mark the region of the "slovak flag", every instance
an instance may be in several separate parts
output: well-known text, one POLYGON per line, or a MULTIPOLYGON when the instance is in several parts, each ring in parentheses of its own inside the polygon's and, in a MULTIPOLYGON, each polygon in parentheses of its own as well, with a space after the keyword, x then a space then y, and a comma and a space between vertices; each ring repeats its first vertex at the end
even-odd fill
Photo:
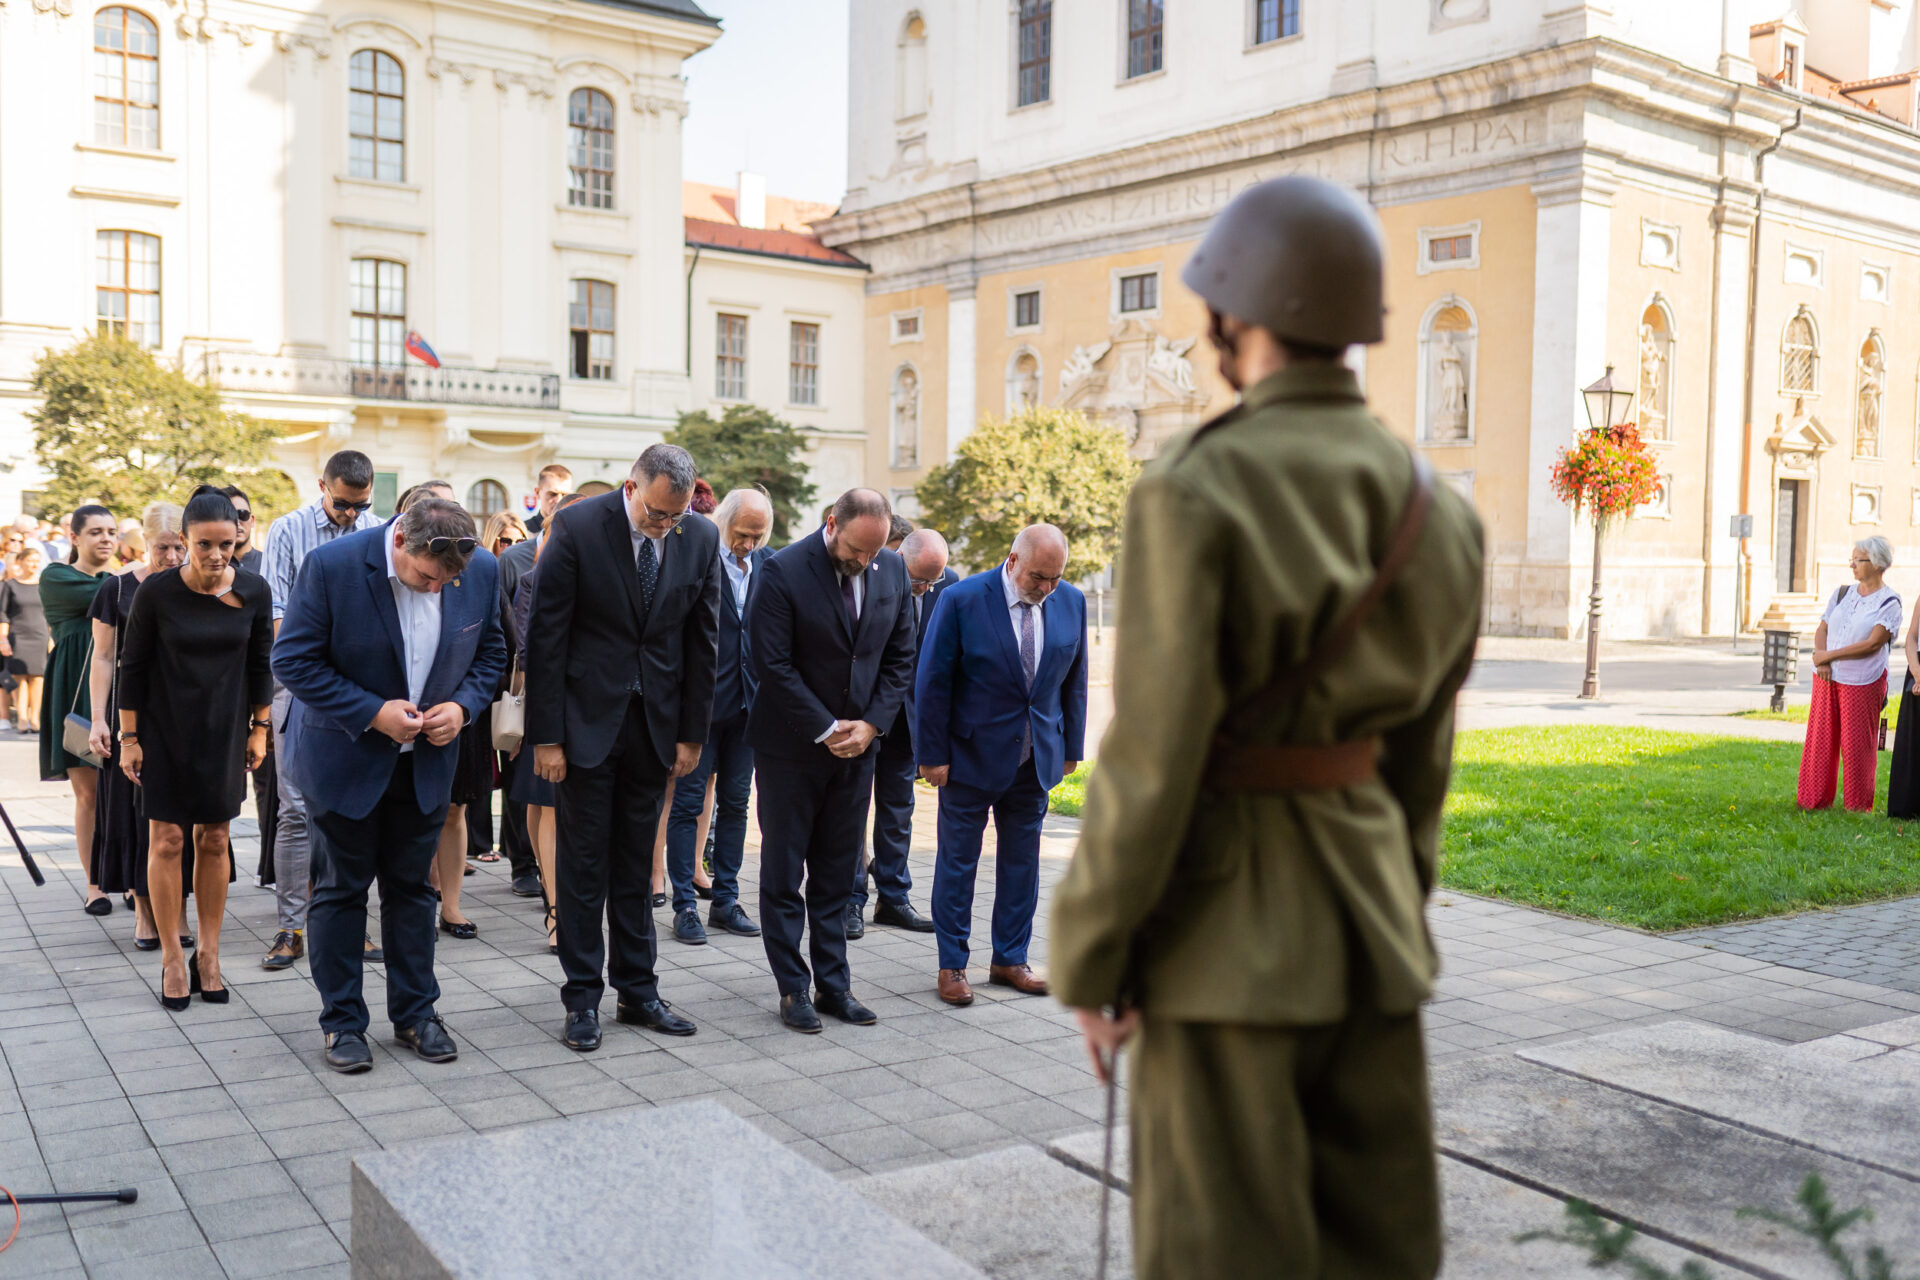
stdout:
POLYGON ((407 353, 432 368, 440 368, 440 362, 436 354, 424 338, 415 330, 409 330, 405 339, 404 348, 407 353))

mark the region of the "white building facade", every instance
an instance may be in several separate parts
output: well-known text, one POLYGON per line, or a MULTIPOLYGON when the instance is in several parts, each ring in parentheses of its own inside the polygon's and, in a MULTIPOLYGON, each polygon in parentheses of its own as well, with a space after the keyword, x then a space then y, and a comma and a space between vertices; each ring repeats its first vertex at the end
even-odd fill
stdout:
POLYGON ((688 403, 680 196, 683 61, 718 38, 718 24, 690 0, 367 0, 298 11, 245 0, 191 11, 178 0, 89 7, 81 0, 0 3, 0 509, 18 511, 34 489, 28 382, 36 357, 101 325, 120 329, 221 390, 233 408, 286 425, 278 461, 305 494, 329 453, 355 447, 375 460, 378 502, 427 477, 447 478, 477 514, 518 505, 544 462, 566 461, 579 483, 615 483, 688 403), (443 367, 434 370, 404 351, 410 331, 430 342, 443 367))
POLYGON ((1142 455, 1231 402, 1204 344, 1206 315, 1177 275, 1211 217, 1248 184, 1289 173, 1315 173, 1360 189, 1379 211, 1389 244, 1387 340, 1364 353, 1364 377, 1375 409, 1475 503, 1488 529, 1488 628, 1499 633, 1573 635, 1584 628, 1593 532, 1552 493, 1550 467, 1588 422, 1579 391, 1612 367, 1655 454, 1662 489, 1608 544, 1607 630, 1613 635, 1722 633, 1765 616, 1801 616, 1843 581, 1854 540, 1881 533, 1896 545, 1895 583, 1909 590, 1920 551, 1920 332, 1896 319, 1920 294, 1920 24, 1914 1, 1764 0, 854 0, 849 192, 821 238, 868 263, 868 476, 877 487, 901 489, 947 458, 981 415, 1031 400, 1082 408, 1126 431, 1142 455), (1751 535, 1735 538, 1735 515, 1752 516, 1751 535))

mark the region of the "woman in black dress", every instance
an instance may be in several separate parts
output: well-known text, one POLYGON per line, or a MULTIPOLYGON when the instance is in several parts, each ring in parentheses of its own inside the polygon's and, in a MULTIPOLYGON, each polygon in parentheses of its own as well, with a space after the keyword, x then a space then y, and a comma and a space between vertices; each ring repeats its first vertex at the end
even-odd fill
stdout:
MULTIPOLYGON (((171 503, 153 503, 144 513, 143 530, 148 548, 147 560, 108 580, 97 593, 89 612, 94 637, 90 697, 94 712, 89 745, 107 764, 101 771, 93 848, 93 879, 109 894, 131 894, 136 910, 134 946, 141 951, 155 951, 161 946, 151 909, 147 872, 149 848, 147 820, 140 804, 139 789, 121 772, 119 748, 112 728, 117 722, 120 638, 137 592, 152 574, 181 567, 187 550, 181 531, 182 507, 171 503)), ((184 892, 190 892, 192 849, 186 848, 182 871, 184 892)), ((183 933, 181 946, 191 948, 195 940, 183 933)))
POLYGON ((149 827, 149 890, 163 951, 161 1003, 177 1011, 197 989, 208 1002, 227 1002, 219 966, 220 931, 230 872, 229 825, 244 803, 246 771, 257 767, 265 756, 271 694, 270 652, 272 640, 270 593, 265 579, 231 563, 238 540, 236 514, 229 498, 216 492, 198 494, 186 505, 183 520, 188 562, 181 568, 151 575, 135 596, 122 641, 119 716, 123 773, 140 785, 149 827), (183 827, 194 832, 199 949, 188 963, 179 944, 182 890, 183 827))
POLYGON ((42 685, 50 649, 50 634, 39 590, 40 575, 45 563, 44 553, 36 544, 19 549, 6 566, 8 574, 0 584, 0 658, 4 658, 4 669, 16 679, 14 694, 19 732, 38 734, 40 721, 42 685))

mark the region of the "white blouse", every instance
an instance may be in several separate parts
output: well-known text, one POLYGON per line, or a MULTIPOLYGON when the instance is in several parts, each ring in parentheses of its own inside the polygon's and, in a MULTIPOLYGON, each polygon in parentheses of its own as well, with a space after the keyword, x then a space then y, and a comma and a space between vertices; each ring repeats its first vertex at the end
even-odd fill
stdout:
POLYGON ((1901 599, 1890 587, 1883 585, 1880 589, 1863 597, 1856 586, 1847 587, 1830 600, 1821 620, 1827 625, 1827 649, 1845 648, 1866 640, 1875 625, 1885 627, 1890 638, 1888 644, 1864 657, 1834 661, 1832 665, 1833 679, 1838 685, 1869 685, 1886 675, 1892 638, 1899 636, 1903 612, 1901 599))

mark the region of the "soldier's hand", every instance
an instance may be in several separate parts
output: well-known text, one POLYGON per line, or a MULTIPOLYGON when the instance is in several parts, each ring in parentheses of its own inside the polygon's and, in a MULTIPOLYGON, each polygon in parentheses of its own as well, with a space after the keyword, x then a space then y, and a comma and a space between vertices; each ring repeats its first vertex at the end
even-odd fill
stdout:
POLYGON ((1075 1011, 1096 1076, 1103 1085, 1111 1082, 1110 1070, 1117 1054, 1139 1027, 1138 1011, 1130 1008, 1122 1011, 1082 1008, 1075 1011))

